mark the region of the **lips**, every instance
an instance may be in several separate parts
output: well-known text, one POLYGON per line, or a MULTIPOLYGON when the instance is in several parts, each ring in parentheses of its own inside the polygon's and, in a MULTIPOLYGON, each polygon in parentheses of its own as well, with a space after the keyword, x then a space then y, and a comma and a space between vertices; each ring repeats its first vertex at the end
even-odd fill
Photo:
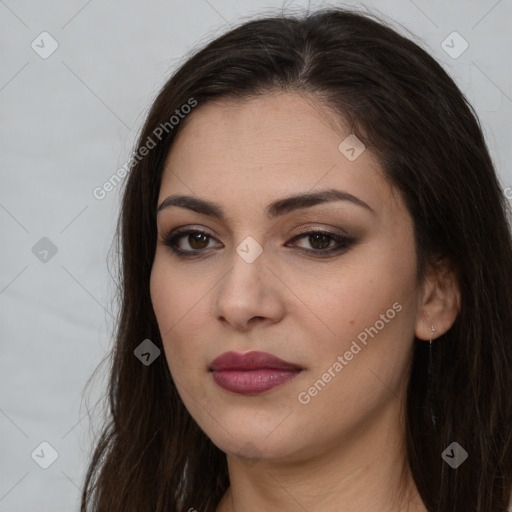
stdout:
POLYGON ((260 369, 276 369, 293 371, 302 370, 300 366, 283 360, 271 354, 263 352, 254 351, 243 354, 235 352, 227 352, 220 355, 212 361, 209 368, 214 371, 235 370, 244 370, 246 371, 260 369))
POLYGON ((292 379, 304 369, 300 366, 283 360, 269 353, 253 351, 244 354, 235 352, 227 352, 219 356, 210 363, 209 369, 212 373, 215 383, 225 390, 244 395, 254 395, 267 391, 292 379))

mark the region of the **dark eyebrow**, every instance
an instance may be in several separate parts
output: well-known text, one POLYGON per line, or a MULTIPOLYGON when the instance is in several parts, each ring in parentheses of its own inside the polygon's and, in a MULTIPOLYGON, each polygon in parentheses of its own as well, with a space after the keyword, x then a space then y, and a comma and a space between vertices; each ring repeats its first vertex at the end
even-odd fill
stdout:
MULTIPOLYGON (((374 214, 376 213, 369 205, 357 197, 349 193, 335 189, 329 189, 312 193, 304 193, 277 200, 271 203, 267 206, 266 213, 267 217, 274 218, 286 214, 292 211, 309 207, 323 203, 337 201, 349 201, 368 210, 374 214)), ((225 220, 224 212, 221 206, 212 202, 192 196, 184 195, 171 195, 162 201, 162 203, 157 207, 156 214, 169 206, 176 206, 188 209, 204 215, 211 216, 220 220, 225 220)))

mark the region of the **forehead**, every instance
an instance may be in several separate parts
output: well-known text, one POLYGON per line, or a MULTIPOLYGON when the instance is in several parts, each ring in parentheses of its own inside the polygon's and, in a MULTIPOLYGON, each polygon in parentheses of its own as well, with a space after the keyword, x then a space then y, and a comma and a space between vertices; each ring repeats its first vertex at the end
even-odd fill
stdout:
POLYGON ((198 106, 186 120, 175 140, 166 161, 162 178, 159 202, 170 194, 181 193, 213 198, 219 202, 253 204, 261 197, 265 202, 294 193, 312 191, 316 188, 340 188, 376 206, 390 197, 383 198, 383 193, 390 193, 390 187, 384 179, 378 161, 368 150, 364 150, 354 161, 349 160, 339 149, 340 143, 351 133, 343 127, 343 122, 328 109, 310 97, 289 92, 268 94, 248 99, 226 100, 211 102, 198 106))
POLYGON ((255 97, 219 100, 200 105, 189 116, 175 140, 168 159, 171 162, 179 158, 180 162, 189 156, 193 160, 214 152, 217 158, 230 159, 249 157, 251 161, 257 160, 263 162, 278 158, 289 161, 306 157, 316 148, 316 158, 320 151, 325 151, 328 147, 337 146, 342 139, 345 130, 335 131, 335 127, 341 124, 331 112, 311 97, 297 93, 276 92, 255 97))

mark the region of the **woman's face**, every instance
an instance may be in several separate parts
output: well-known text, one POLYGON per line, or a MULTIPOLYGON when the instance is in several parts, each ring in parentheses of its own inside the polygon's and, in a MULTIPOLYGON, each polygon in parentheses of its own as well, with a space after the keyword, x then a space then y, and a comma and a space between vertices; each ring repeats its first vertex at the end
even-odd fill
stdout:
POLYGON ((400 198, 382 177, 379 164, 370 152, 343 140, 347 137, 328 122, 328 113, 296 93, 278 93, 249 100, 210 103, 197 107, 173 145, 165 166, 157 205, 170 196, 186 195, 213 206, 196 212, 193 202, 165 206, 157 214, 158 237, 150 285, 153 305, 163 341, 166 359, 181 399, 202 430, 226 453, 265 459, 297 460, 342 448, 363 433, 397 431, 401 401, 406 385, 417 316, 419 291, 416 280, 416 259, 412 220, 400 198), (267 356, 238 361, 229 357, 212 372, 212 362, 225 352, 247 353, 261 350, 294 366, 273 365, 267 356), (181 234, 172 243, 184 253, 178 256, 163 240, 178 229, 202 231, 204 235, 181 234), (289 197, 337 190, 330 200, 292 201, 289 197))

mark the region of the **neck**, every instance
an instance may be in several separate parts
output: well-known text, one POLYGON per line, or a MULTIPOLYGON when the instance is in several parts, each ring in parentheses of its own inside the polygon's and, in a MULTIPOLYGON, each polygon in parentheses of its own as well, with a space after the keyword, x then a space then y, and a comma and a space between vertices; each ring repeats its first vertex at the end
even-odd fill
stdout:
POLYGON ((403 412, 397 400, 380 415, 377 420, 360 425, 356 431, 333 444, 324 447, 313 456, 296 456, 285 461, 265 459, 258 460, 252 466, 229 454, 227 460, 230 478, 230 487, 218 505, 217 512, 254 512, 264 510, 270 512, 295 512, 299 510, 330 512, 357 512, 375 510, 382 512, 427 512, 414 483, 405 457, 403 419, 403 412))

